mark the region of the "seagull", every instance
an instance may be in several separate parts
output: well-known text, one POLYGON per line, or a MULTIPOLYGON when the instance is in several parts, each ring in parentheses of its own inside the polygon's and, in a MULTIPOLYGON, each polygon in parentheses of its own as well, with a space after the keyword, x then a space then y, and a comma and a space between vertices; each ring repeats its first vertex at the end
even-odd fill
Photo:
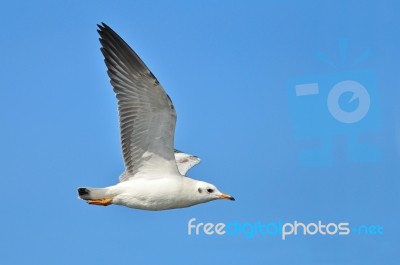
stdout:
POLYGON ((190 178, 185 175, 188 170, 201 161, 198 157, 174 149, 174 134, 177 116, 173 103, 157 79, 135 52, 120 36, 103 22, 97 29, 100 36, 101 50, 108 70, 107 72, 118 102, 121 143, 125 169, 119 178, 119 184, 103 188, 94 188, 84 187, 78 188, 79 198, 85 200, 92 205, 107 206, 111 204, 125 206, 130 208, 155 211, 189 207, 195 205, 219 199, 235 200, 232 196, 222 193, 212 184, 190 178))

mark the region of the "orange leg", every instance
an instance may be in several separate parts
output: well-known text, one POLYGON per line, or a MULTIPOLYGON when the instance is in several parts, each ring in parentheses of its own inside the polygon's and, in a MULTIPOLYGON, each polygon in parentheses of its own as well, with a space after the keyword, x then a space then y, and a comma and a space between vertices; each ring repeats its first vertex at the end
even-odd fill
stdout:
POLYGON ((111 204, 112 204, 112 198, 106 198, 102 199, 95 199, 86 201, 90 204, 95 205, 107 206, 111 204))

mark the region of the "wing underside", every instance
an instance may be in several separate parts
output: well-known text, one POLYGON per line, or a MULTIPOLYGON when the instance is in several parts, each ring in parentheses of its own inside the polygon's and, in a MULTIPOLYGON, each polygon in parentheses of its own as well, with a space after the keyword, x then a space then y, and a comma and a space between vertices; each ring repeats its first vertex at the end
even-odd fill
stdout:
POLYGON ((174 135, 176 120, 176 113, 173 105, 169 97, 155 77, 138 56, 113 30, 103 23, 99 28, 100 41, 102 45, 101 50, 104 56, 108 74, 118 101, 118 105, 121 135, 121 141, 126 174, 122 181, 126 180, 133 176, 139 172, 154 171, 167 172, 178 172, 174 154, 174 135))

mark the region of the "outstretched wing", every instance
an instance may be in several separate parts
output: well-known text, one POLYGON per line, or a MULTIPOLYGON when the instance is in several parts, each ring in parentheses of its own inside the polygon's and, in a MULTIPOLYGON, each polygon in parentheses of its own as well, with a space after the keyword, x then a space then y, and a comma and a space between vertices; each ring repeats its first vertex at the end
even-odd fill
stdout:
MULTIPOLYGON (((193 167, 201 162, 201 159, 198 157, 190 154, 184 153, 180 151, 175 149, 174 153, 175 157, 176 164, 181 175, 186 175, 187 171, 191 169, 193 167)), ((123 180, 131 177, 131 176, 125 171, 119 176, 120 181, 125 181, 123 180)))
POLYGON ((173 144, 176 119, 176 113, 173 105, 169 97, 165 92, 159 82, 139 57, 129 46, 126 42, 109 27, 103 23, 98 25, 99 29, 100 41, 102 45, 101 50, 104 56, 110 79, 118 100, 119 115, 123 156, 125 165, 125 172, 120 180, 125 181, 140 172, 150 172, 154 173, 161 172, 165 174, 169 172, 173 175, 178 174, 177 167, 175 161, 173 144))
POLYGON ((185 175, 187 172, 189 170, 194 166, 200 163, 201 161, 202 160, 198 157, 190 154, 184 153, 181 151, 175 149, 175 160, 179 171, 181 175, 185 175))

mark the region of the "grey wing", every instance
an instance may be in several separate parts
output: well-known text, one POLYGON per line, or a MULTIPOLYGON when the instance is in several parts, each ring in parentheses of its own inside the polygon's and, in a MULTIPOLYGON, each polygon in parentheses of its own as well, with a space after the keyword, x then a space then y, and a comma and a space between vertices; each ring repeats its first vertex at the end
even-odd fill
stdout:
POLYGON ((194 166, 200 163, 201 159, 199 157, 189 154, 183 152, 175 149, 175 158, 178 169, 181 175, 185 175, 187 172, 189 170, 194 166))
POLYGON ((125 174, 119 179, 123 181, 127 180, 140 171, 144 171, 149 170, 153 172, 157 171, 177 173, 177 167, 175 162, 173 145, 176 120, 176 113, 173 105, 169 97, 155 77, 129 45, 110 28, 106 24, 102 23, 102 25, 98 25, 99 29, 100 41, 102 45, 101 50, 104 56, 110 79, 118 100, 119 115, 123 156, 125 165, 125 174))

